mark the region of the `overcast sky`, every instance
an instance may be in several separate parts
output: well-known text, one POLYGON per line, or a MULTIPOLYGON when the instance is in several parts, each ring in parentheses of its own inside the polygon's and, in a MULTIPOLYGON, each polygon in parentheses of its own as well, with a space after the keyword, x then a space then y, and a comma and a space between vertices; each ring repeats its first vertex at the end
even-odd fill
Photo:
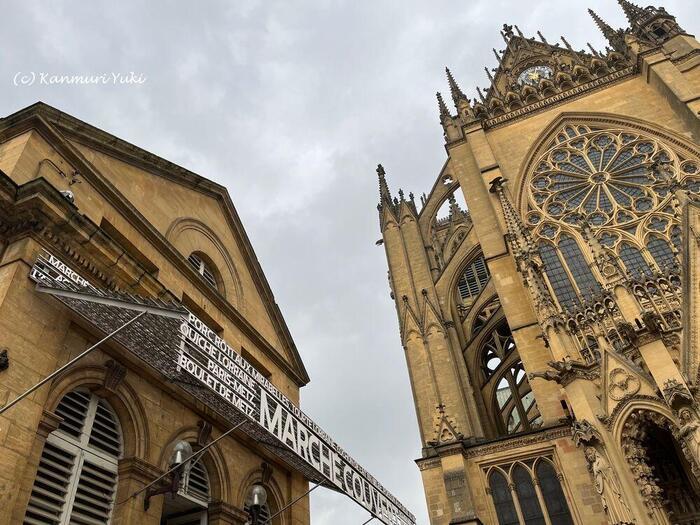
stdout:
MULTIPOLYGON (((3 3, 3 43, 0 47, 0 114, 5 115, 40 100, 228 187, 313 381, 302 391, 302 406, 349 452, 416 514, 419 525, 428 523, 419 471, 413 460, 420 456, 420 442, 394 306, 390 300, 384 251, 373 243, 378 239, 376 163, 384 163, 390 186, 419 194, 430 189, 445 158, 434 93, 438 90, 448 94, 443 68, 448 65, 466 93, 475 97, 474 86, 487 86, 484 66, 495 67, 492 49, 505 47, 498 31, 504 22, 517 24, 527 36, 541 30, 551 42, 563 34, 579 50, 589 41, 602 48, 602 39, 585 11, 590 5, 612 24, 621 25, 625 19, 614 0, 564 1, 442 1, 244 0, 212 2, 40 2, 20 0, 3 3), (142 85, 72 86, 14 86, 17 73, 54 74, 137 73, 147 79, 142 85)), ((312 494, 312 525, 360 525, 369 515, 346 498, 320 489, 312 494)), ((689 32, 698 31, 696 0, 665 0, 665 6, 689 32)))

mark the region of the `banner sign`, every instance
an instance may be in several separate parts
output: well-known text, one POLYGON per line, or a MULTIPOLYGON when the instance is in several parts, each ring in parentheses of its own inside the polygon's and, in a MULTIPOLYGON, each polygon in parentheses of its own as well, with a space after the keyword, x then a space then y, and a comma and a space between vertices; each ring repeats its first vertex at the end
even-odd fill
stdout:
POLYGON ((200 381, 272 434, 298 457, 311 466, 336 487, 388 525, 412 525, 415 521, 411 513, 375 479, 358 464, 326 433, 275 387, 272 383, 192 313, 181 324, 183 340, 178 366, 200 381))
MULTIPOLYGON (((175 350, 178 369, 189 375, 252 421, 266 434, 275 438, 285 450, 318 473, 326 485, 346 494, 386 525, 415 525, 415 517, 371 475, 354 460, 325 432, 284 395, 264 376, 195 315, 189 313, 183 316, 180 326, 180 348, 175 350)), ((62 287, 71 286, 87 293, 95 293, 96 301, 104 294, 51 254, 39 256, 30 275, 33 280, 44 285, 53 281, 62 287)))

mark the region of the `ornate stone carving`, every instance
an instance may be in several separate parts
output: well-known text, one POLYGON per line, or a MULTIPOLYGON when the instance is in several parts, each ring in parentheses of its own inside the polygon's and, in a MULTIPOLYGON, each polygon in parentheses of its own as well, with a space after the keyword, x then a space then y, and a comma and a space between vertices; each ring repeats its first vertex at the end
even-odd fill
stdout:
POLYGON ((650 334, 659 335, 663 332, 663 322, 660 317, 656 312, 648 311, 644 311, 641 315, 642 320, 650 334))
POLYGON ((625 502, 622 489, 619 481, 608 460, 592 446, 587 446, 584 451, 585 457, 589 464, 588 467, 593 477, 595 489, 600 496, 604 510, 608 517, 609 522, 616 525, 631 524, 635 523, 630 509, 625 502))
POLYGON ((637 345, 639 337, 634 327, 631 323, 624 321, 617 323, 617 329, 623 339, 629 344, 635 346, 637 345))
POLYGON ((572 432, 572 438, 576 446, 578 447, 582 445, 589 445, 596 441, 600 443, 601 439, 600 433, 591 423, 584 419, 573 422, 571 430, 572 432))
POLYGON ((204 420, 200 420, 197 425, 199 429, 197 439, 197 444, 202 447, 206 446, 208 444, 212 431, 212 425, 204 420))
POLYGON ((428 444, 433 446, 460 441, 465 437, 458 431, 455 422, 446 413, 444 404, 441 404, 436 407, 437 413, 435 420, 435 428, 433 440, 429 441, 428 444))
POLYGON ((121 364, 114 360, 110 360, 105 363, 105 376, 103 382, 103 388, 110 393, 115 393, 119 385, 126 375, 127 369, 121 364))
POLYGON ((611 399, 618 401, 635 394, 639 391, 641 384, 639 379, 631 374, 626 370, 622 368, 615 368, 610 373, 608 379, 608 394, 611 399))
POLYGON ((554 381, 563 386, 567 385, 577 378, 592 380, 598 379, 599 373, 595 364, 588 365, 571 359, 568 357, 561 361, 548 361, 547 365, 554 369, 541 372, 533 372, 528 374, 528 378, 531 379, 539 377, 550 381, 554 381))
POLYGON ((670 407, 676 409, 680 406, 685 405, 690 405, 693 401, 693 397, 687 386, 683 383, 674 378, 666 380, 662 389, 662 393, 670 407))

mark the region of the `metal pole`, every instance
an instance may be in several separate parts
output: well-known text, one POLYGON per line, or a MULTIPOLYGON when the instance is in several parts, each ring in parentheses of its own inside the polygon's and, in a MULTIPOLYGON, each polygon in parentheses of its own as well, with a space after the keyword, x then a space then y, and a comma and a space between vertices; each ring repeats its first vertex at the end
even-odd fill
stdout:
POLYGON ((375 519, 375 516, 371 516, 369 520, 365 521, 362 525, 366 525, 368 524, 375 519))
POLYGON ((2 414, 17 403, 58 375, 63 371, 94 350, 100 345, 114 336, 122 330, 127 327, 147 313, 146 311, 143 311, 114 331, 108 334, 102 339, 68 362, 29 389, 12 401, 4 405, 0 410, 0 414, 2 414))
POLYGON ((318 482, 310 489, 305 493, 300 496, 284 507, 279 511, 271 516, 266 520, 259 525, 268 525, 272 519, 278 516, 283 512, 292 506, 304 497, 320 486, 322 482, 318 482))
POLYGON ((201 449, 194 453, 180 464, 173 466, 160 476, 131 495, 122 501, 115 505, 120 505, 140 494, 172 472, 188 461, 199 459, 195 456, 200 456, 209 448, 225 437, 245 423, 247 420, 245 419, 237 424, 210 443, 201 449))

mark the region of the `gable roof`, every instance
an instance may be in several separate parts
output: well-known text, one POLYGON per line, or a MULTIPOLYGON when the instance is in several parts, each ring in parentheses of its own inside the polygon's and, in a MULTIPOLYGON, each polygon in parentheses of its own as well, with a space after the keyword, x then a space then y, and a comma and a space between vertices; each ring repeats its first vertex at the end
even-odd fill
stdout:
POLYGON ((227 189, 223 186, 112 135, 42 102, 38 102, 0 120, 0 142, 31 130, 37 130, 70 161, 75 163, 81 173, 89 178, 101 193, 123 211, 148 239, 161 249, 163 254, 177 267, 182 265, 183 258, 166 239, 109 181, 94 169, 67 139, 71 139, 156 175, 165 178, 214 198, 221 205, 226 221, 237 239, 245 262, 258 292, 286 353, 291 357, 289 362, 263 337, 243 315, 224 299, 212 296, 213 302, 235 321, 237 326, 260 347, 263 352, 300 386, 307 384, 310 379, 271 289, 227 189))

